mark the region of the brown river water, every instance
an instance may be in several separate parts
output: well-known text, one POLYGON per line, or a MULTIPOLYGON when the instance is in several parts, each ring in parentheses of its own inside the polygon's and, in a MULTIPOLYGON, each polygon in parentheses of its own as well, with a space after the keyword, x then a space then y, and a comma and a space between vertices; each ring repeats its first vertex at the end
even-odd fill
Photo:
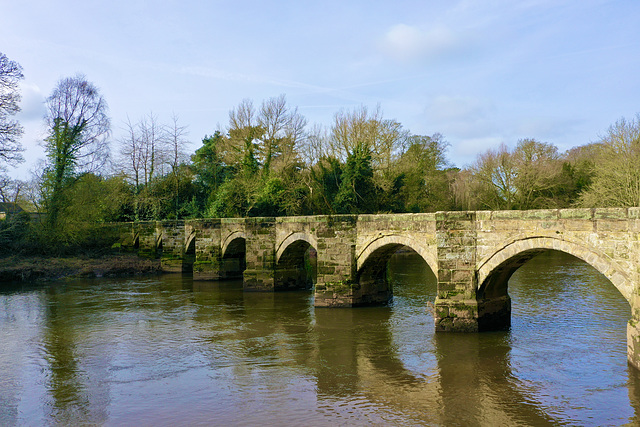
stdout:
POLYGON ((314 308, 312 292, 243 293, 240 281, 200 282, 181 276, 123 279, 97 279, 10 287, 0 291, 0 425, 282 425, 432 425, 455 426, 640 425, 640 374, 626 364, 626 324, 630 314, 629 304, 603 276, 578 259, 554 251, 534 258, 518 270, 508 283, 512 302, 512 328, 506 332, 471 334, 435 333, 430 303, 435 300, 436 286, 434 275, 417 254, 396 254, 388 264, 395 298, 390 306, 352 309, 314 308))

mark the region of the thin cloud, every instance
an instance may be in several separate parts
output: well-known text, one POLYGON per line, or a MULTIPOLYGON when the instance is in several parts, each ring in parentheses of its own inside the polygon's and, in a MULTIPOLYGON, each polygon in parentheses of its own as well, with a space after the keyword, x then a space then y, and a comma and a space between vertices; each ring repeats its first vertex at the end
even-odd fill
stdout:
POLYGON ((29 83, 22 83, 20 86, 22 99, 20 104, 21 108, 21 111, 19 115, 20 120, 25 121, 38 120, 42 120, 46 111, 44 101, 45 103, 45 98, 41 90, 37 85, 29 83))
POLYGON ((426 29, 404 24, 399 24, 393 26, 387 30, 380 44, 381 50, 388 56, 401 61, 412 61, 437 56, 449 52, 458 48, 459 44, 459 39, 449 28, 442 26, 436 26, 426 29))
POLYGON ((490 135, 497 130, 491 119, 495 109, 490 103, 474 97, 454 95, 441 95, 436 97, 429 103, 425 109, 425 114, 426 118, 445 134, 462 138, 477 138, 482 136, 490 135))

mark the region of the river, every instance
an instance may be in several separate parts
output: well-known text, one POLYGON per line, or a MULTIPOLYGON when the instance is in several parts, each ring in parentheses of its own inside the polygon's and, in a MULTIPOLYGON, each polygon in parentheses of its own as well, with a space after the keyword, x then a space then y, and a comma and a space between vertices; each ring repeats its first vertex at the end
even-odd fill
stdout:
POLYGON ((626 324, 630 315, 629 305, 610 282, 585 263, 562 253, 550 252, 534 258, 518 270, 508 283, 512 302, 512 325, 510 331, 474 334, 435 333, 431 306, 436 294, 435 277, 417 254, 396 254, 388 264, 394 295, 391 306, 350 309, 314 308, 312 292, 243 293, 240 281, 198 282, 181 276, 123 279, 96 279, 11 287, 0 292, 0 426, 21 425, 433 425, 458 426, 541 425, 619 425, 640 423, 640 375, 626 364, 626 324))

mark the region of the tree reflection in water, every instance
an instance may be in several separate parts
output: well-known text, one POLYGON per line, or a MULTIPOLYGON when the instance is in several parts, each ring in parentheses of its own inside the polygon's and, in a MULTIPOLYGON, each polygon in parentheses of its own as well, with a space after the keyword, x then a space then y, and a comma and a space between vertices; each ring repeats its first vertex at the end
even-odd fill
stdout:
POLYGON ((387 278, 394 292, 390 306, 349 309, 313 308, 313 292, 243 293, 241 281, 199 282, 178 275, 138 280, 102 280, 67 282, 29 291, 14 290, 0 294, 0 322, 3 344, 0 354, 0 419, 3 424, 170 424, 216 423, 221 424, 371 424, 486 425, 623 424, 639 420, 640 374, 626 365, 625 331, 629 305, 605 279, 581 261, 556 253, 541 255, 519 269, 508 284, 513 306, 511 331, 479 334, 435 334, 433 316, 427 307, 436 295, 435 277, 417 254, 405 250, 389 259, 387 278))

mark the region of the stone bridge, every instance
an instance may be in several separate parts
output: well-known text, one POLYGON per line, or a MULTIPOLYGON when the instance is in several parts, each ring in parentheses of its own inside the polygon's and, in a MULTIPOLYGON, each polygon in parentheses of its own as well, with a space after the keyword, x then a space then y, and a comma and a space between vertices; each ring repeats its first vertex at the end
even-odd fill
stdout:
POLYGON ((203 219, 183 221, 143 222, 128 224, 124 231, 126 244, 135 246, 142 256, 160 256, 164 270, 172 272, 192 272, 194 279, 211 280, 242 277, 245 291, 273 291, 293 289, 314 289, 315 307, 347 307, 386 303, 393 296, 386 274, 386 262, 399 248, 408 247, 419 254, 438 278, 435 317, 436 331, 478 331, 504 329, 510 326, 511 301, 507 291, 509 278, 520 266, 539 253, 550 250, 562 251, 582 259, 603 274, 630 303, 632 315, 627 328, 629 361, 640 369, 640 208, 612 208, 515 211, 468 211, 419 214, 353 215, 231 219, 203 219))

